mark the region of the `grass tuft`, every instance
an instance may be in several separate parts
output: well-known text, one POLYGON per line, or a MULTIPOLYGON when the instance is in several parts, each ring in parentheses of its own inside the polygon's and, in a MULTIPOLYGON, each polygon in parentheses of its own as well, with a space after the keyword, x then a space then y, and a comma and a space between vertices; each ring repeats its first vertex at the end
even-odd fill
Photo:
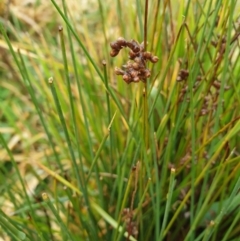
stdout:
POLYGON ((51 0, 32 2, 28 4, 17 1, 4 5, 0 4, 0 48, 2 57, 0 63, 0 187, 1 193, 0 240, 36 240, 43 241, 54 240, 97 240, 112 241, 179 240, 188 241, 213 240, 234 241, 239 239, 240 163, 240 83, 239 4, 237 0, 223 1, 146 1, 80 1, 51 0), (114 58, 124 46, 128 48, 129 54, 121 50, 121 57, 114 58))

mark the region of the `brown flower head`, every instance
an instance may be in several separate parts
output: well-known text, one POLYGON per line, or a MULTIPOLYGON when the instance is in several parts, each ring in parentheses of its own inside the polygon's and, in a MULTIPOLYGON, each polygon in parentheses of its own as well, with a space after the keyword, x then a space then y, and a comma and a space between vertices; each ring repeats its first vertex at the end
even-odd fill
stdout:
POLYGON ((154 63, 158 62, 158 57, 153 55, 152 53, 145 51, 144 52, 144 47, 143 43, 141 44, 134 40, 128 41, 121 37, 115 41, 111 43, 110 42, 111 49, 112 49, 110 53, 111 57, 114 57, 118 55, 120 51, 123 47, 126 47, 130 49, 129 54, 129 59, 131 60, 126 63, 128 64, 122 65, 123 69, 115 67, 115 73, 118 75, 122 75, 123 79, 126 83, 137 82, 141 81, 146 82, 146 79, 150 77, 151 73, 149 69, 147 69, 146 65, 147 61, 154 63))

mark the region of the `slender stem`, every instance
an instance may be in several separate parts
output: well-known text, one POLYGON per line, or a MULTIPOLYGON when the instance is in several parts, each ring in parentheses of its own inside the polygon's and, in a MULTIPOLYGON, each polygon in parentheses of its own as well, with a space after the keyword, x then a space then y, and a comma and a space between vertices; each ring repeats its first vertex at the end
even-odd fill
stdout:
POLYGON ((158 240, 162 240, 164 238, 163 234, 167 223, 170 209, 170 206, 172 202, 172 196, 174 187, 176 183, 175 176, 175 169, 173 168, 172 167, 171 172, 169 186, 167 197, 165 209, 164 214, 161 230, 160 235, 158 240))
MULTIPOLYGON (((58 29, 60 37, 61 46, 63 59, 65 76, 66 81, 67 85, 68 94, 70 106, 71 113, 74 129, 75 135, 77 139, 78 137, 78 131, 77 127, 75 111, 73 101, 73 97, 71 89, 71 85, 69 75, 68 66, 67 57, 64 39, 63 32, 63 27, 59 25, 58 29)), ((73 150, 72 151, 70 150, 74 168, 77 181, 78 185, 79 188, 83 188, 83 185, 80 176, 79 168, 77 164, 76 160, 70 139, 70 137, 68 137, 68 133, 66 124, 63 124, 63 126, 65 129, 66 127, 65 132, 69 147, 73 150)), ((60 107, 59 111, 61 112, 61 107, 59 106, 60 107)), ((64 120, 62 120, 62 124, 64 122, 64 120)), ((61 118, 61 113, 60 115, 60 120, 61 118)))
MULTIPOLYGON (((104 70, 104 78, 106 89, 106 99, 107 103, 108 117, 108 123, 112 122, 111 121, 111 113, 110 98, 108 88, 108 78, 107 73, 106 62, 104 59, 102 62, 104 70)), ((110 129, 109 131, 110 131, 109 135, 110 135, 110 154, 111 166, 110 164, 111 168, 110 171, 112 174, 113 162, 113 133, 110 129)))
POLYGON ((63 112, 59 98, 54 84, 53 79, 51 76, 48 81, 50 86, 53 97, 56 107, 59 118, 63 129, 70 154, 72 163, 74 168, 75 174, 77 181, 78 185, 78 189, 80 186, 80 179, 78 169, 78 165, 76 159, 74 149, 71 140, 68 128, 64 117, 63 112))
POLYGON ((142 92, 143 96, 143 110, 144 108, 143 115, 143 133, 145 145, 146 151, 148 148, 148 109, 147 92, 147 82, 144 83, 143 94, 142 92))
MULTIPOLYGON (((143 95, 143 115, 143 132, 145 143, 146 150, 148 147, 148 111, 147 94, 147 82, 148 81, 144 82, 143 95)), ((145 2, 144 27, 144 51, 146 51, 147 47, 147 25, 148 7, 148 0, 145 1, 145 2)))
POLYGON ((146 0, 145 3, 145 10, 144 25, 144 49, 146 52, 147 46, 147 23, 148 9, 148 0, 146 0))
MULTIPOLYGON (((146 155, 148 148, 148 107, 147 84, 147 80, 145 79, 143 88, 142 92, 143 98, 143 142, 144 140, 143 146, 143 150, 142 157, 143 159, 147 157, 146 155)), ((147 25, 148 5, 148 0, 146 0, 145 3, 144 23, 144 51, 146 51, 147 47, 147 25)), ((141 165, 140 169, 139 178, 139 192, 141 197, 143 194, 143 178, 145 175, 145 170, 146 172, 144 165, 141 165)), ((139 224, 141 232, 140 233, 140 237, 143 236, 142 229, 143 231, 143 214, 141 209, 138 217, 140 221, 140 224, 139 224)))

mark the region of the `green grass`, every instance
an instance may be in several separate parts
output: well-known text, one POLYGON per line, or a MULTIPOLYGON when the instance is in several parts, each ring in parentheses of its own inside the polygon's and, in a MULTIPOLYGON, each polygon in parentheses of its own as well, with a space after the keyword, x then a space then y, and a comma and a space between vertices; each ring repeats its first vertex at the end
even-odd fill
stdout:
POLYGON ((239 11, 240 7, 238 1, 209 1, 149 1, 147 25, 145 19, 145 1, 90 1, 86 4, 75 1, 51 1, 38 2, 28 6, 10 4, 8 16, 1 18, 0 41, 2 59, 0 71, 0 185, 1 194, 0 240, 65 240, 101 240, 105 241, 136 240, 142 241, 153 240, 159 241, 164 240, 204 241, 209 240, 238 241, 240 234, 239 196, 240 182, 240 74, 239 11), (113 72, 116 66, 120 67, 127 62, 128 52, 124 48, 116 58, 110 58, 110 43, 121 36, 128 40, 144 41, 145 32, 148 44, 146 49, 160 58, 157 63, 147 65, 151 70, 151 77, 145 82, 127 84, 113 72), (21 17, 24 10, 29 14, 29 19, 21 17))

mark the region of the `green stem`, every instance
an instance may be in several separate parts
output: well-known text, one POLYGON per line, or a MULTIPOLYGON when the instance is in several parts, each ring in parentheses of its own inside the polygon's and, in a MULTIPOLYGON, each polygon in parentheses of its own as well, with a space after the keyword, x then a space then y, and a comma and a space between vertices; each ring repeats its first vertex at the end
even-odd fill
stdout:
POLYGON ((147 42, 147 23, 148 9, 148 0, 146 0, 145 3, 145 10, 144 25, 144 49, 146 52, 147 42))
POLYGON ((70 154, 72 163, 74 168, 75 175, 77 179, 78 185, 78 189, 80 186, 80 182, 78 170, 78 167, 74 152, 68 129, 66 123, 63 113, 61 105, 53 82, 53 77, 49 78, 49 83, 54 100, 57 110, 59 117, 66 139, 70 154))
MULTIPOLYGON (((148 99, 147 92, 148 94, 147 87, 147 81, 145 78, 144 82, 143 91, 142 89, 143 99, 143 147, 142 160, 146 163, 147 158, 148 142, 148 116, 148 99), (146 157, 146 161, 145 159, 146 157)), ((148 5, 148 0, 146 0, 145 3, 144 23, 144 51, 146 51, 147 47, 147 25, 148 5)), ((142 164, 140 168, 139 181, 139 192, 140 196, 142 196, 144 191, 143 190, 143 177, 145 176, 146 170, 146 166, 142 164)), ((140 221, 140 230, 143 230, 143 214, 141 209, 138 217, 140 221)), ((143 232, 141 231, 139 236, 140 238, 143 237, 143 232)))
POLYGON ((143 92, 143 133, 146 151, 148 148, 148 139, 149 141, 148 134, 149 129, 148 126, 148 110, 147 93, 147 83, 144 83, 143 92))
MULTIPOLYGON (((77 128, 75 112, 73 101, 73 97, 71 89, 71 85, 69 75, 67 59, 65 45, 64 41, 63 30, 62 26, 59 26, 59 30, 61 46, 62 53, 64 65, 64 69, 65 77, 67 85, 70 107, 72 118, 74 129, 74 133, 76 137, 78 136, 78 132, 77 128)), ((76 162, 76 159, 73 153, 71 154, 74 168, 76 177, 77 179, 78 187, 82 187, 79 172, 80 174, 78 166, 76 162)), ((78 142, 77 144, 79 144, 78 142)), ((70 145, 70 142, 69 143, 70 145)))
POLYGON ((165 209, 164 214, 162 225, 160 235, 158 240, 163 240, 164 236, 163 237, 164 230, 166 226, 170 210, 170 206, 172 202, 172 200, 173 190, 176 183, 175 176, 175 169, 172 168, 171 171, 169 186, 168 192, 167 195, 166 205, 165 209))
POLYGON ((108 131, 105 135, 96 154, 93 161, 92 162, 91 167, 90 167, 86 181, 87 184, 88 182, 94 167, 97 161, 101 151, 102 150, 105 143, 109 135, 109 131, 111 130, 108 130, 108 131))
MULTIPOLYGON (((143 95, 143 133, 145 144, 146 151, 148 148, 148 108, 147 97, 148 99, 147 92, 147 81, 144 82, 143 95)), ((148 0, 146 0, 145 2, 145 6, 144 23, 144 51, 148 50, 147 49, 147 25, 148 7, 148 0)))
MULTIPOLYGON (((111 121, 111 113, 110 98, 108 90, 107 92, 108 88, 108 78, 107 74, 106 61, 102 61, 103 66, 104 70, 104 80, 106 88, 106 99, 107 103, 108 117, 108 123, 112 122, 111 121)), ((110 140, 110 156, 111 164, 111 168, 110 172, 112 172, 113 162, 113 133, 110 129, 110 134, 109 132, 110 138, 109 136, 110 140)))

